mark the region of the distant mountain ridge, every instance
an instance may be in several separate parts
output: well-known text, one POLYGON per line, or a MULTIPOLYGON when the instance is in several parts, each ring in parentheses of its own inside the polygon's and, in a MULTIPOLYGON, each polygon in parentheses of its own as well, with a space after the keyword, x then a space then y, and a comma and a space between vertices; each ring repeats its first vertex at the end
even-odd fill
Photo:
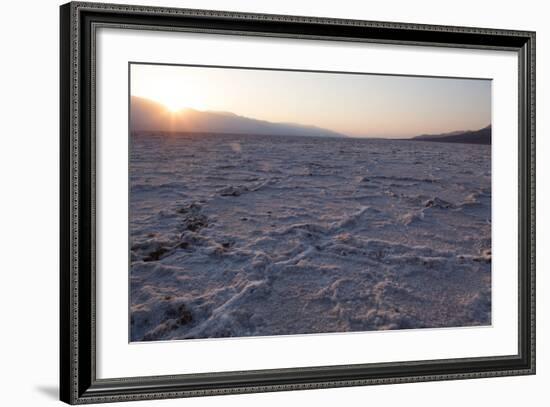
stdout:
POLYGON ((171 111, 163 105, 152 100, 140 97, 131 96, 130 125, 131 131, 136 132, 148 131, 211 133, 245 134, 320 137, 347 137, 346 135, 322 128, 294 123, 277 123, 244 117, 231 112, 205 111, 200 111, 192 109, 184 109, 175 112, 171 111))
POLYGON ((446 133, 426 135, 422 135, 412 138, 412 140, 419 141, 445 142, 454 143, 480 144, 487 145, 491 145, 492 127, 493 126, 489 125, 479 130, 457 131, 446 133))

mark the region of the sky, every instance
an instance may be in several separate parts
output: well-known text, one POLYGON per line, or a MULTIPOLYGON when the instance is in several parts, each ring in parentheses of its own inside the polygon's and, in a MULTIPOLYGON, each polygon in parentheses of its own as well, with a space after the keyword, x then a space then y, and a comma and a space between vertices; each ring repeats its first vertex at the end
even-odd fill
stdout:
POLYGON ((288 122, 316 126, 342 133, 351 137, 374 137, 397 138, 413 137, 422 134, 436 134, 460 130, 476 130, 491 124, 491 81, 487 79, 469 79, 315 72, 268 70, 170 65, 131 64, 130 92, 132 96, 144 97, 158 102, 175 111, 185 108, 207 111, 231 112, 245 117, 276 122, 288 122))

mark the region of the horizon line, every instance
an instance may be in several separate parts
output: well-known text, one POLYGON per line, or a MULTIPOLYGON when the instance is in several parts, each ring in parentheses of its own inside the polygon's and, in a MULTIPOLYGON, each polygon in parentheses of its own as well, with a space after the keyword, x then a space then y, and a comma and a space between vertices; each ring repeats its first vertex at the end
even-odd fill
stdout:
MULTIPOLYGON (((390 137, 367 135, 352 135, 331 129, 312 124, 308 124, 296 122, 271 121, 261 118, 251 117, 236 113, 232 111, 200 109, 187 106, 175 109, 170 108, 162 102, 153 98, 137 95, 130 94, 130 98, 137 98, 149 101, 162 106, 168 112, 172 114, 176 114, 188 111, 203 113, 209 113, 223 115, 230 115, 250 120, 254 120, 277 125, 293 125, 305 127, 316 128, 323 130, 332 132, 340 135, 340 137, 336 136, 321 136, 325 138, 331 137, 336 138, 348 138, 355 139, 359 138, 374 139, 401 140, 409 140, 421 136, 436 136, 456 132, 465 133, 478 131, 492 126, 492 123, 476 129, 451 129, 437 133, 421 133, 407 137, 390 137)), ((171 131, 156 130, 157 132, 196 134, 234 134, 253 135, 253 133, 216 132, 171 131)), ((131 110, 131 105, 128 109, 131 110)), ((303 136, 306 137, 313 137, 311 136, 303 136)), ((129 118, 131 121, 131 114, 129 118)))

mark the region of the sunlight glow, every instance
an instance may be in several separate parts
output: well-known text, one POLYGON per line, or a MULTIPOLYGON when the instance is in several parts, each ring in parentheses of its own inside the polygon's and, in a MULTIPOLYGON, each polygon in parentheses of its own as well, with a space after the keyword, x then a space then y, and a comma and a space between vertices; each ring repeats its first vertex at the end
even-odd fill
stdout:
POLYGON ((204 110, 205 108, 204 104, 198 97, 190 98, 186 95, 181 94, 177 92, 171 92, 157 92, 157 94, 147 95, 147 97, 163 105, 169 110, 174 113, 187 109, 204 110))

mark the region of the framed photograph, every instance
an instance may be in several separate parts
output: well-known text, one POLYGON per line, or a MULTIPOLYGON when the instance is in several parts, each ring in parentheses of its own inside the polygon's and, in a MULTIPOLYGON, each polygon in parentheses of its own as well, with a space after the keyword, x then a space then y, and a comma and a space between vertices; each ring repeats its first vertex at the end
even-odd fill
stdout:
POLYGON ((61 6, 61 277, 61 400, 73 404, 487 377, 535 374, 535 32, 504 30, 74 2, 61 6))

